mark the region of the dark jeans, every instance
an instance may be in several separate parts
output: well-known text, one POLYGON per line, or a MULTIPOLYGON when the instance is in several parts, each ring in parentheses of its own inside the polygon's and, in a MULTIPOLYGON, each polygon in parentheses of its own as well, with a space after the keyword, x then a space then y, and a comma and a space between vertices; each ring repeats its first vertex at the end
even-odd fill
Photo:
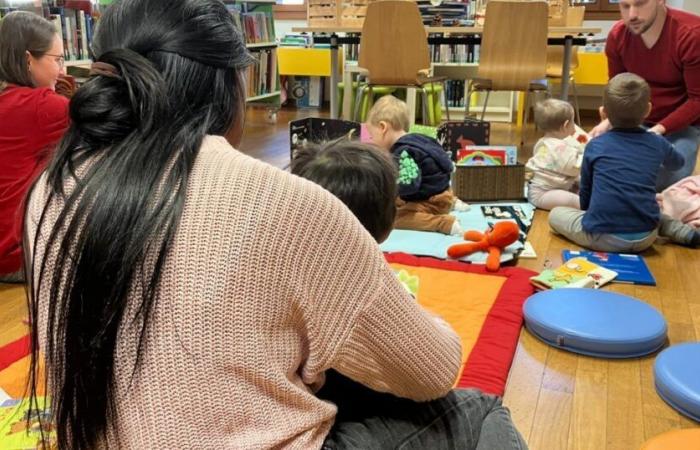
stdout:
POLYGON ((328 371, 325 385, 317 395, 321 398, 332 402, 338 406, 338 415, 334 425, 324 443, 323 450, 348 449, 457 449, 494 450, 527 449, 527 445, 513 424, 508 410, 502 406, 499 397, 484 394, 474 389, 455 389, 442 399, 420 403, 386 394, 376 392, 333 371, 328 371))

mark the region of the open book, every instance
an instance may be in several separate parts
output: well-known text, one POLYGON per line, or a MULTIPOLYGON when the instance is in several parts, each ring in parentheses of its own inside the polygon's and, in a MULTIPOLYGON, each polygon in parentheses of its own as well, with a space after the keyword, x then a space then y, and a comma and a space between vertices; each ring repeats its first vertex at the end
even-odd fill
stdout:
POLYGON ((571 259, 558 268, 545 270, 538 275, 530 279, 531 283, 538 289, 577 288, 598 288, 614 279, 618 275, 614 271, 604 268, 581 257, 571 259))
POLYGON ((580 250, 581 251, 564 250, 561 255, 565 261, 575 258, 584 258, 593 263, 619 273, 614 282, 656 286, 656 281, 641 255, 632 254, 610 253, 580 250))

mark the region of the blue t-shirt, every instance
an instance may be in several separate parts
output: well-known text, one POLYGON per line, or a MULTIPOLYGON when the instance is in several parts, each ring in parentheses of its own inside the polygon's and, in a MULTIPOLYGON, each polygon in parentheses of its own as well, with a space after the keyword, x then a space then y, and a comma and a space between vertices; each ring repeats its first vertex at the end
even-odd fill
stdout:
POLYGON ((671 170, 677 170, 684 165, 684 157, 663 137, 639 127, 631 129, 614 129, 592 140, 587 144, 581 169, 580 200, 581 209, 586 211, 582 221, 583 229, 588 232, 597 233, 633 233, 650 232, 658 227, 660 211, 656 199, 656 179, 662 165, 671 170))

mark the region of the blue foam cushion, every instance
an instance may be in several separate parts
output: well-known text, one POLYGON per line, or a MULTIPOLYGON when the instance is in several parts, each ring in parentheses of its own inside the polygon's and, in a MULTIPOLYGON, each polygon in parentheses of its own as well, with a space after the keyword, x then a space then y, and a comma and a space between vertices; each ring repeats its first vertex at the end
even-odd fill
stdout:
POLYGON ((630 297, 610 292, 591 289, 575 288, 564 288, 537 293, 529 298, 524 305, 524 315, 526 326, 532 333, 549 344, 570 351, 587 355, 611 358, 624 358, 635 357, 651 353, 662 347, 666 340, 667 326, 664 318, 657 310, 647 304, 630 297))
POLYGON ((700 343, 685 343, 672 346, 659 354, 654 365, 655 382, 657 393, 675 409, 697 421, 700 421, 700 343))

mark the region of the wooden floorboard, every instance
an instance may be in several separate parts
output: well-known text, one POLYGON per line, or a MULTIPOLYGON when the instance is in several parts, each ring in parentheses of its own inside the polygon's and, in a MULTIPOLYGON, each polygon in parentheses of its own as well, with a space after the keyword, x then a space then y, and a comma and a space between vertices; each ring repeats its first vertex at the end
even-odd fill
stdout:
MULTIPOLYGON (((697 423, 681 416, 660 399, 654 390, 653 369, 654 356, 621 361, 605 360, 579 356, 549 347, 523 329, 512 367, 503 402, 511 409, 512 417, 533 450, 585 449, 598 450, 635 450, 647 439, 671 429, 697 427, 697 423)), ((670 344, 700 340, 700 296, 697 288, 700 277, 700 251, 664 243, 659 243, 643 254, 659 284, 654 287, 613 284, 605 289, 637 297, 662 311, 668 320, 670 344)), ((288 121, 319 114, 318 110, 281 110, 275 124, 266 123, 266 111, 249 110, 241 151, 281 168, 289 163, 288 121)), ((546 212, 537 210, 529 238, 537 253, 537 259, 520 259, 516 265, 537 271, 561 264, 561 249, 577 247, 549 231, 546 212)), ((21 322, 26 316, 23 288, 0 284, 0 346, 25 334, 28 328, 21 322)), ((496 144, 511 144, 520 138, 515 126, 493 123, 491 143, 496 144)), ((526 141, 531 146, 537 135, 529 128, 526 141)), ((530 155, 525 151, 518 158, 524 162, 530 155)), ((594 122, 589 118, 583 125, 590 127, 594 122)))

